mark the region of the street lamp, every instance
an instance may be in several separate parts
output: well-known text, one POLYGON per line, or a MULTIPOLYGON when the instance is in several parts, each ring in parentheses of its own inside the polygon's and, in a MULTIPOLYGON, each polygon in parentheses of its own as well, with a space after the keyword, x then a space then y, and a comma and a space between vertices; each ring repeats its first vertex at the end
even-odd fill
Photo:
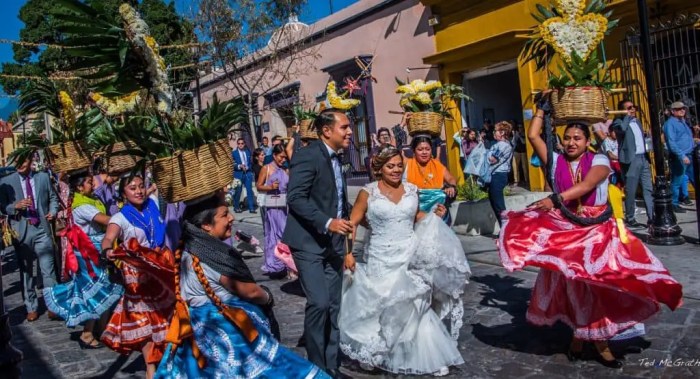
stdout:
POLYGON ((254 114, 253 115, 253 123, 254 131, 257 135, 258 141, 262 141, 262 131, 260 127, 261 125, 262 119, 262 115, 256 110, 254 114))
POLYGON ((200 114, 202 110, 201 93, 200 88, 199 65, 200 53, 200 48, 198 45, 189 49, 193 56, 193 60, 195 71, 196 97, 197 95, 197 108, 195 111, 200 114))
POLYGON ((684 240, 681 236, 682 229, 678 226, 677 221, 672 209, 672 201, 665 172, 663 147, 661 141, 661 130, 658 115, 658 106, 656 98, 656 87, 654 77, 654 70, 651 50, 648 9, 646 0, 637 0, 637 4, 640 27, 640 48, 642 55, 643 65, 649 104, 653 149, 655 157, 654 162, 656 174, 654 193, 654 215, 652 224, 649 231, 649 238, 647 242, 654 245, 676 245, 683 244, 684 240))

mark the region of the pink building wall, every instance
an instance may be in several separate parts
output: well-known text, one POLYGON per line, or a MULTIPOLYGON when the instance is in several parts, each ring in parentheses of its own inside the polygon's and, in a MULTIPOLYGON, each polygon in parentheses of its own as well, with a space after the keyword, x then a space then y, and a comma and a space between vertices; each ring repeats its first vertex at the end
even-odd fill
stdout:
MULTIPOLYGON (((302 98, 313 100, 324 91, 330 75, 321 69, 351 60, 356 56, 365 55, 373 55, 372 74, 378 81, 372 85, 374 121, 369 124, 378 127, 390 127, 400 122, 401 116, 396 114, 390 114, 389 111, 400 111, 399 96, 395 93, 396 83, 394 77, 405 79, 438 79, 438 68, 429 68, 421 61, 424 57, 435 53, 435 48, 432 27, 428 26, 430 11, 417 0, 390 1, 384 0, 362 0, 309 26, 312 32, 322 31, 354 16, 385 3, 393 3, 385 9, 370 13, 349 25, 325 35, 314 42, 309 48, 318 50, 318 57, 311 67, 305 68, 306 73, 281 84, 278 89, 295 82, 300 82, 299 94, 302 98), (415 68, 408 73, 407 68, 415 68)), ((201 79, 203 105, 210 101, 215 92, 220 99, 228 99, 238 95, 225 79, 214 82, 210 81, 213 75, 223 75, 217 72, 201 79)), ((263 122, 270 122, 270 131, 264 135, 286 134, 275 118, 274 114, 266 106, 264 98, 260 98, 259 106, 263 111, 263 122)))

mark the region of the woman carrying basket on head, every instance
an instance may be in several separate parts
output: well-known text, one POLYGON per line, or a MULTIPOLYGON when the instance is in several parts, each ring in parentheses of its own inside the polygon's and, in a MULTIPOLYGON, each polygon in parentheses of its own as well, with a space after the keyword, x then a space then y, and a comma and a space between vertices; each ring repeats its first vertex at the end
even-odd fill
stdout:
POLYGON ((540 135, 546 111, 551 108, 547 98, 540 101, 527 136, 543 165, 550 167, 549 174, 553 183, 554 194, 533 204, 524 211, 506 211, 498 243, 501 262, 507 270, 512 271, 532 266, 541 268, 535 284, 526 317, 534 325, 549 326, 560 320, 573 329, 573 337, 568 354, 570 360, 580 359, 583 354, 584 343, 592 342, 595 347, 595 359, 609 367, 620 368, 623 362, 613 355, 607 344, 607 340, 633 337, 643 321, 658 312, 662 302, 673 310, 681 305, 682 287, 644 244, 625 228, 621 219, 614 218, 608 200, 608 180, 610 165, 607 157, 589 152, 590 136, 589 125, 580 122, 570 123, 565 127, 563 144, 564 154, 554 153, 548 156, 548 147, 540 135))
POLYGON ((117 198, 125 203, 122 209, 111 218, 102 246, 103 254, 109 259, 117 262, 124 282, 125 292, 114 311, 105 331, 102 336, 102 341, 113 350, 123 354, 128 354, 134 351, 142 351, 146 364, 147 378, 152 378, 155 372, 156 366, 162 357, 165 346, 165 337, 175 302, 174 289, 174 258, 168 249, 161 249, 165 243, 166 226, 161 218, 157 203, 148 196, 143 177, 139 174, 129 174, 120 180, 117 192, 117 198), (119 247, 113 250, 118 241, 119 247))
MULTIPOLYGON (((438 159, 432 157, 432 137, 424 134, 413 135, 411 146, 414 157, 406 159, 406 168, 404 178, 406 182, 416 185, 419 189, 418 193, 420 210, 424 212, 429 212, 433 211, 437 204, 445 204, 448 199, 453 199, 456 195, 456 179, 438 159)), ((443 219, 449 220, 449 210, 443 219)))

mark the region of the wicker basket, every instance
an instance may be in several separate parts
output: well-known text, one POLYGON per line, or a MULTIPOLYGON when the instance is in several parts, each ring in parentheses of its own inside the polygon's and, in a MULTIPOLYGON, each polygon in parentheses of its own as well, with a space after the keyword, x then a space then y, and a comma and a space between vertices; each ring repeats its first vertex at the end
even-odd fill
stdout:
POLYGON ((134 151, 139 149, 135 142, 131 141, 126 141, 124 142, 118 142, 108 147, 104 151, 104 164, 103 166, 109 174, 118 175, 132 170, 143 158, 136 156, 126 152, 130 151, 134 151))
POLYGON ((47 157, 52 167, 55 172, 66 172, 80 170, 88 168, 92 165, 92 160, 90 154, 89 155, 83 141, 71 141, 63 143, 47 146, 47 157))
POLYGON ((231 149, 226 138, 216 142, 201 146, 195 149, 182 152, 166 158, 159 158, 153 162, 153 177, 158 186, 160 192, 167 201, 171 203, 190 200, 207 195, 222 189, 232 182, 233 164, 231 156, 231 149))
POLYGON ((313 123, 313 120, 302 120, 300 123, 299 133, 301 138, 304 139, 318 139, 318 135, 315 130, 311 127, 313 123))
POLYGON ((411 114, 411 116, 408 120, 408 133, 412 136, 419 134, 429 134, 433 136, 440 136, 444 122, 444 118, 441 114, 433 112, 417 112, 411 114))
POLYGON ((606 107, 608 94, 603 88, 593 87, 571 87, 563 89, 555 90, 551 93, 551 101, 553 109, 553 116, 556 125, 563 125, 573 121, 583 121, 593 123, 602 122, 607 119, 607 111, 606 107))

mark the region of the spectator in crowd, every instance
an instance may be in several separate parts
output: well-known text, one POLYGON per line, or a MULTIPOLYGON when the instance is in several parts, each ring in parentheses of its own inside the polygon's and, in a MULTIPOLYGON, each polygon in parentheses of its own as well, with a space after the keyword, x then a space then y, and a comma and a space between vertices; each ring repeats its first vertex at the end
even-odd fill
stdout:
POLYGON ((271 147, 269 144, 269 140, 267 136, 263 136, 262 138, 262 142, 259 148, 263 150, 264 154, 264 156, 267 156, 271 154, 271 147))
POLYGON ((258 148, 253 151, 253 164, 252 169, 253 167, 254 182, 258 183, 257 182, 260 173, 264 165, 264 161, 266 154, 264 148, 258 148))
POLYGON ((653 206, 651 172, 648 154, 643 131, 639 121, 636 117, 636 107, 632 101, 625 99, 618 103, 618 109, 626 111, 626 115, 617 117, 612 123, 612 127, 615 132, 619 144, 618 155, 622 170, 625 184, 625 222, 628 227, 638 227, 643 226, 635 218, 635 206, 637 188, 641 184, 643 197, 648 218, 647 225, 653 220, 653 206))
POLYGON ((442 163, 444 164, 446 163, 443 158, 443 153, 446 146, 446 145, 445 141, 439 136, 435 136, 437 137, 433 137, 431 142, 432 148, 432 157, 438 160, 442 163))
POLYGON ((272 149, 275 145, 282 144, 283 140, 281 136, 279 135, 274 135, 272 138, 271 146, 269 148, 266 152, 264 163, 264 164, 268 164, 272 162, 273 160, 272 153, 272 149))
POLYGON ((245 187, 249 213, 256 213, 253 196, 254 196, 252 188, 253 181, 252 160, 252 155, 246 146, 245 140, 242 138, 237 139, 237 149, 232 152, 234 164, 234 179, 238 179, 241 183, 241 185, 237 186, 234 191, 234 208, 236 213, 244 212, 240 203, 240 199, 243 187, 245 187))
POLYGON ((109 175, 105 169, 101 169, 98 175, 94 175, 93 179, 95 184, 94 195, 106 206, 107 214, 110 216, 116 214, 119 210, 116 198, 114 186, 119 178, 117 175, 109 175))
POLYGON ((380 128, 376 134, 374 133, 371 134, 372 146, 369 156, 365 158, 365 164, 368 174, 369 172, 370 179, 374 179, 373 169, 371 169, 373 160, 377 153, 381 150, 382 146, 389 145, 396 147, 396 141, 389 128, 380 128))
POLYGON ((493 143, 495 143, 493 126, 490 119, 486 119, 483 124, 482 130, 480 132, 481 141, 483 141, 484 145, 487 149, 490 148, 493 143))
POLYGON ((506 210, 504 190, 508 183, 508 175, 511 170, 511 165, 513 157, 513 148, 511 142, 513 135, 512 126, 509 122, 502 121, 495 125, 493 135, 495 143, 491 147, 489 151, 488 158, 491 165, 491 179, 488 190, 490 203, 500 225, 502 225, 502 218, 501 213, 506 210))
POLYGON ((681 188, 685 179, 688 178, 693 184, 692 172, 693 168, 691 159, 694 146, 692 132, 690 125, 686 121, 687 108, 684 103, 679 101, 672 103, 671 108, 672 116, 665 122, 663 127, 667 145, 669 152, 669 164, 671 172, 671 177, 672 199, 674 212, 679 213, 686 213, 685 209, 680 207, 679 202, 681 194, 686 195, 688 190, 686 184, 685 188, 681 188), (686 177, 686 173, 690 174, 686 177))
POLYGON ((612 120, 607 120, 604 122, 599 122, 592 125, 593 132, 594 138, 592 141, 592 146, 594 141, 597 148, 591 149, 595 152, 599 151, 602 147, 603 142, 605 141, 609 134, 610 128, 611 123, 612 125, 612 120))
POLYGON ((610 161, 610 165, 612 170, 613 170, 612 181, 613 184, 620 184, 622 181, 622 174, 618 156, 619 154, 618 144, 615 131, 611 127, 608 133, 606 133, 607 137, 602 141, 601 146, 600 153, 606 155, 610 161))
POLYGON ((524 128, 522 123, 517 123, 513 136, 512 144, 514 149, 513 158, 513 164, 514 186, 520 185, 521 183, 526 187, 528 186, 529 170, 529 161, 527 158, 526 144, 524 128))
MULTIPOLYGON (((287 216, 286 202, 272 206, 267 203, 264 204, 266 216, 264 222, 265 245, 264 248, 265 260, 261 270, 272 277, 283 277, 287 271, 284 263, 274 255, 275 249, 282 236, 286 224, 287 216)), ((288 170, 283 166, 287 158, 284 147, 280 144, 273 146, 273 162, 267 165, 265 165, 257 181, 257 190, 263 192, 267 195, 283 195, 279 199, 286 199, 287 187, 289 180, 288 170)))
MULTIPOLYGON (((27 313, 26 319, 31 322, 38 319, 39 302, 36 291, 37 279, 34 275, 34 263, 38 258, 39 270, 42 276, 44 288, 50 288, 56 284, 55 262, 52 230, 49 223, 53 221, 59 210, 59 205, 56 192, 51 190, 50 178, 46 172, 32 172, 33 158, 29 157, 23 160, 18 159, 15 163, 16 171, 0 179, 0 209, 2 213, 9 216, 10 225, 18 235, 18 240, 15 245, 22 284, 22 295, 27 313)), ((53 312, 49 312, 48 317, 52 319, 57 317, 53 312)))
POLYGON ((466 165, 466 158, 464 154, 464 148, 462 144, 462 141, 466 140, 469 132, 469 128, 463 127, 460 131, 455 133, 452 138, 455 145, 458 147, 460 156, 460 162, 462 170, 464 170, 466 165))

